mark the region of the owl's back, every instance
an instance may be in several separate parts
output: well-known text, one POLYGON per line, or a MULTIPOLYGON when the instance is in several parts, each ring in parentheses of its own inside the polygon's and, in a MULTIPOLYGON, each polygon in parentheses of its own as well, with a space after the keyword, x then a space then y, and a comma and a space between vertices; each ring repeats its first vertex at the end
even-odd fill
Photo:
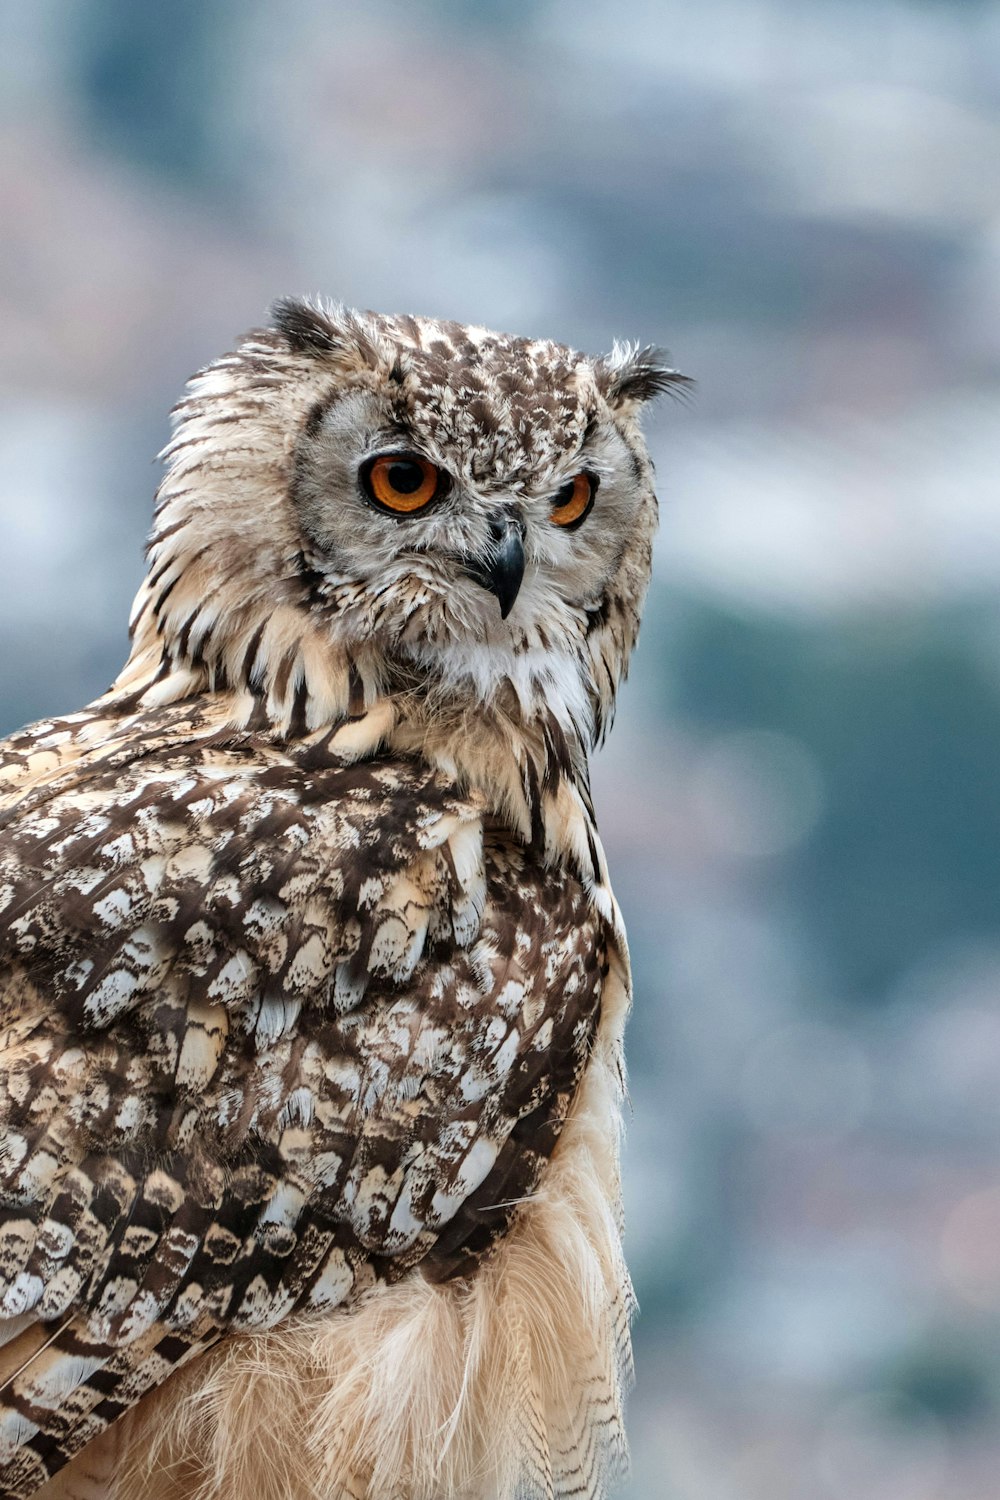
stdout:
POLYGON ((468 1272, 505 1230, 553 1150, 591 1048, 606 964, 605 940, 579 883, 562 874, 554 884, 536 855, 485 822, 480 807, 440 773, 398 757, 345 762, 329 735, 291 746, 249 734, 212 734, 169 713, 148 715, 112 751, 64 753, 79 725, 48 726, 9 751, 8 772, 35 757, 20 798, 12 793, 0 833, 0 992, 6 1029, 0 1100, 3 1123, 0 1312, 20 1352, 67 1324, 4 1390, 23 1447, 10 1472, 43 1473, 95 1432, 95 1411, 111 1416, 224 1333, 266 1330, 294 1313, 325 1311, 419 1267, 433 1281, 468 1272), (63 767, 41 764, 63 746, 63 767))

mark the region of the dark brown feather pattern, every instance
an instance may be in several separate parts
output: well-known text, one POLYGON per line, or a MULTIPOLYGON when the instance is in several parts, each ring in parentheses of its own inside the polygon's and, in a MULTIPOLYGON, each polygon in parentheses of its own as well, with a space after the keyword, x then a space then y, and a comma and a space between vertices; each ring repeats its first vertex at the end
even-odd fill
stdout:
MULTIPOLYGON (((76 1345, 104 1352, 176 1333, 178 1356, 219 1329, 266 1328, 295 1308, 332 1306, 422 1260, 435 1278, 465 1268, 501 1232, 552 1150, 589 1049, 599 1005, 603 940, 583 889, 567 874, 554 881, 440 774, 405 760, 377 759, 352 765, 248 736, 163 743, 155 721, 133 740, 133 756, 109 755, 8 821, 0 836, 0 954, 10 1041, 4 1061, 0 1313, 56 1322, 72 1314, 76 1345)), ((38 1430, 26 1445, 53 1465, 84 1436, 26 1380, 6 1396, 38 1430)), ((104 1400, 121 1385, 108 1371, 104 1400)))

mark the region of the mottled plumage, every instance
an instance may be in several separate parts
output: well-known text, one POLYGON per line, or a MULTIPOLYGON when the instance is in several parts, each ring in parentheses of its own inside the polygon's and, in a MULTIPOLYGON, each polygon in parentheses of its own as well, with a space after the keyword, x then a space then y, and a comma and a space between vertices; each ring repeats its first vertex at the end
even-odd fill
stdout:
POLYGON ((179 408, 126 667, 108 694, 85 711, 25 729, 0 747, 0 1491, 6 1497, 318 1496, 397 1500, 603 1496, 622 1463, 621 1398, 629 1377, 629 1288, 619 1247, 617 1147, 628 957, 588 799, 587 750, 606 727, 636 633, 656 516, 648 461, 634 421, 639 404, 676 377, 645 350, 594 361, 564 348, 447 324, 285 303, 264 329, 195 378, 179 408), (383 505, 364 476, 386 452, 405 508, 422 473, 435 475, 435 500, 417 515, 383 505), (562 528, 558 509, 582 473, 591 504, 579 525, 562 528))

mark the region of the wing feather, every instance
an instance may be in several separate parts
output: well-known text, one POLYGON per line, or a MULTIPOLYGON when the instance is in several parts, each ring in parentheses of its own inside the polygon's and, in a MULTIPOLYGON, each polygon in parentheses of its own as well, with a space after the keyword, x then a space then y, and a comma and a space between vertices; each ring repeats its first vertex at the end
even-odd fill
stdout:
POLYGON ((267 1329, 297 1310, 335 1307, 421 1263, 435 1280, 469 1269, 505 1228, 553 1149, 590 1049, 600 1001, 605 939, 580 884, 536 867, 527 851, 484 825, 479 806, 445 777, 409 760, 375 759, 357 764, 260 740, 173 739, 150 734, 131 760, 121 749, 56 777, 8 808, 0 835, 0 1011, 10 1024, 0 1072, 0 1317, 39 1319, 13 1339, 12 1350, 54 1319, 72 1320, 48 1347, 29 1348, 28 1364, 0 1390, 18 1455, 0 1459, 4 1495, 21 1496, 172 1369, 226 1333, 267 1329))

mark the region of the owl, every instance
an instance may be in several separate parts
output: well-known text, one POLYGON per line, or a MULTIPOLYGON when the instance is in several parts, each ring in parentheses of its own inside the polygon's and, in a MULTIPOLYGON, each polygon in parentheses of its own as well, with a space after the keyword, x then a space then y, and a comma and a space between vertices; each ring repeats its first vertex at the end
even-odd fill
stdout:
POLYGON ((607 358, 442 321, 287 299, 271 321, 194 377, 177 409, 125 666, 107 694, 80 711, 23 729, 0 749, 0 1495, 87 1500, 544 1500, 604 1497, 626 1462, 621 1403, 630 1379, 631 1290, 620 1243, 618 1159, 629 960, 588 790, 588 754, 607 729, 638 630, 656 520, 651 465, 637 425, 643 403, 684 379, 653 350, 618 346, 607 358))

